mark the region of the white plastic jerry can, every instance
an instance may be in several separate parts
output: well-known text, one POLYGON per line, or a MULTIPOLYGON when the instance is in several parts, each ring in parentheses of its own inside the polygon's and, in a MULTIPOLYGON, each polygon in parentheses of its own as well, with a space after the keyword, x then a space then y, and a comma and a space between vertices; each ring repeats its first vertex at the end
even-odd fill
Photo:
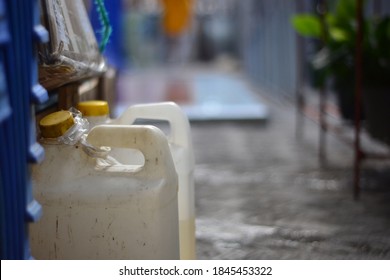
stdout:
POLYGON ((30 225, 30 239, 32 254, 36 259, 179 259, 178 199, 177 199, 178 183, 174 165, 165 135, 157 127, 149 126, 101 125, 92 129, 85 140, 72 145, 56 144, 45 144, 46 158, 40 165, 34 166, 32 172, 35 198, 43 205, 43 215, 40 221, 30 225), (138 149, 145 157, 144 166, 125 166, 111 160, 107 153, 108 147, 116 147, 138 149))
POLYGON ((132 124, 138 119, 161 120, 168 121, 172 132, 168 136, 168 141, 172 154, 179 180, 179 190, 178 194, 179 214, 180 250, 180 259, 196 259, 195 222, 194 185, 194 159, 191 135, 189 122, 187 117, 177 104, 170 102, 163 102, 161 103, 155 103, 136 105, 130 107, 117 119, 111 121, 112 124, 132 124))

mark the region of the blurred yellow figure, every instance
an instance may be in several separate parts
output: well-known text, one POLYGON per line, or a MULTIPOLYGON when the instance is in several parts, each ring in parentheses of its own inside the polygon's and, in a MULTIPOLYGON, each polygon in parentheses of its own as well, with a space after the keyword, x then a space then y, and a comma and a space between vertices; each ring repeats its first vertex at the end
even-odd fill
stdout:
POLYGON ((160 0, 163 10, 162 22, 161 22, 164 35, 163 37, 162 52, 163 61, 169 64, 177 65, 185 63, 190 59, 192 44, 192 34, 191 25, 193 14, 195 0, 160 0))
POLYGON ((189 27, 192 18, 193 4, 194 0, 161 0, 162 5, 164 10, 163 19, 163 27, 166 34, 170 36, 178 36, 189 27))

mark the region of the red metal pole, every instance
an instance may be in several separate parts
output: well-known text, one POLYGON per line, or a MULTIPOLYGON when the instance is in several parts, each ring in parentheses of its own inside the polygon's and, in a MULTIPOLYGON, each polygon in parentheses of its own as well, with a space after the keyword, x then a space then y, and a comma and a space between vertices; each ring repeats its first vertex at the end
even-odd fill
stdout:
POLYGON ((354 174, 354 197, 356 201, 360 195, 360 177, 361 169, 362 153, 360 143, 360 138, 361 122, 360 118, 361 112, 362 87, 363 83, 362 80, 363 76, 362 69, 362 62, 363 26, 363 21, 362 0, 356 0, 357 7, 356 10, 357 30, 356 43, 356 48, 355 59, 356 63, 355 68, 355 140, 354 145, 355 151, 354 174))
MULTIPOLYGON (((303 112, 305 105, 305 95, 303 91, 303 63, 302 65, 303 57, 303 41, 302 36, 296 35, 296 53, 297 59, 296 57, 297 64, 296 68, 297 74, 297 78, 296 99, 296 116, 295 135, 297 140, 302 140, 304 131, 304 123, 303 112)), ((303 7, 302 2, 303 1, 299 0, 295 2, 296 6, 296 12, 303 12, 303 7)))
MULTIPOLYGON (((325 110, 327 97, 326 87, 324 83, 320 88, 319 105, 319 128, 320 126, 319 135, 319 161, 321 167, 325 167, 327 159, 326 156, 326 135, 327 131, 326 120, 326 114, 325 110)), ((327 41, 327 33, 325 21, 325 16, 327 12, 327 5, 326 0, 319 0, 317 8, 320 14, 322 30, 322 39, 324 43, 327 41)))

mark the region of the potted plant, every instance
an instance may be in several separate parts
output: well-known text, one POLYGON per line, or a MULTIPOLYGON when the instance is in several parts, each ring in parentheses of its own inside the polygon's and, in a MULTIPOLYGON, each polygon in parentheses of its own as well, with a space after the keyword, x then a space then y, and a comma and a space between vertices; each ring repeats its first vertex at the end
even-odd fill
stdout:
MULTIPOLYGON (((292 19, 292 25, 299 34, 303 36, 320 40, 322 46, 310 61, 312 66, 318 77, 318 86, 323 86, 330 78, 333 83, 333 89, 337 96, 340 109, 342 116, 348 120, 354 119, 355 68, 356 28, 356 0, 340 0, 329 6, 329 10, 322 15, 314 14, 297 14, 292 19)), ((365 117, 367 121, 367 127, 372 136, 389 142, 388 138, 390 133, 389 124, 389 115, 390 77, 390 17, 363 17, 363 100, 365 117), (386 107, 380 110, 380 106, 386 107)))
POLYGON ((329 7, 329 11, 322 15, 314 13, 310 14, 297 14, 292 19, 292 25, 301 36, 318 39, 322 46, 310 61, 316 77, 316 85, 319 87, 324 86, 327 81, 331 79, 333 84, 333 88, 338 98, 339 107, 343 117, 346 119, 353 119, 354 73, 354 59, 356 34, 355 13, 355 0, 339 0, 336 5, 329 7))

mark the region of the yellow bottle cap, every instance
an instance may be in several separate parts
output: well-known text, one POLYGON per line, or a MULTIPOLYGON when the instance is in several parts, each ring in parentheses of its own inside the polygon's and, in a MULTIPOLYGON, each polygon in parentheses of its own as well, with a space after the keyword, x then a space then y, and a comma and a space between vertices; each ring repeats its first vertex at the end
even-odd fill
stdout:
POLYGON ((39 125, 41 133, 41 135, 45 138, 56 138, 62 136, 68 129, 74 125, 75 121, 70 111, 59 111, 48 115, 41 119, 39 125))
POLYGON ((87 101, 79 102, 77 106, 77 108, 83 115, 84 116, 104 116, 109 114, 109 107, 107 101, 97 100, 90 100, 92 101, 87 101))

